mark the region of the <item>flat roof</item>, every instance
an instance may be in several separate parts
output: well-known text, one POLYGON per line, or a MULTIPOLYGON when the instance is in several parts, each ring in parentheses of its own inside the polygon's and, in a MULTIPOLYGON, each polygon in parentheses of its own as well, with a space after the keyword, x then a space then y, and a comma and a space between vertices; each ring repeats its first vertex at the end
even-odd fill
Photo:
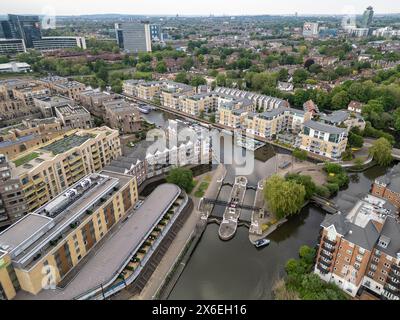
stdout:
POLYGON ((120 269, 124 267, 124 263, 138 250, 147 237, 147 235, 161 219, 181 193, 181 189, 173 184, 162 184, 155 189, 146 199, 140 208, 126 221, 117 230, 113 229, 114 234, 98 249, 97 245, 92 249, 97 250, 94 256, 81 266, 78 264, 77 268, 81 268, 77 274, 68 284, 64 289, 58 288, 54 290, 43 290, 36 296, 21 291, 17 294, 16 299, 55 300, 65 300, 72 299, 112 280, 118 276, 120 269))
POLYGON ((73 148, 77 147, 81 145, 88 140, 94 137, 92 134, 88 133, 88 134, 81 135, 73 134, 58 140, 52 143, 41 148, 43 150, 45 150, 51 152, 55 155, 62 153, 73 148))
POLYGON ((315 130, 325 132, 332 134, 341 134, 347 131, 346 130, 345 128, 341 128, 334 126, 311 120, 309 120, 304 123, 305 128, 306 127, 308 127, 315 130))
POLYGON ((15 249, 25 241, 33 236, 41 230, 52 222, 52 219, 48 217, 36 214, 28 214, 22 218, 2 232, 0 234, 0 249, 9 252, 13 251, 15 249), (3 246, 8 246, 7 248, 3 246))

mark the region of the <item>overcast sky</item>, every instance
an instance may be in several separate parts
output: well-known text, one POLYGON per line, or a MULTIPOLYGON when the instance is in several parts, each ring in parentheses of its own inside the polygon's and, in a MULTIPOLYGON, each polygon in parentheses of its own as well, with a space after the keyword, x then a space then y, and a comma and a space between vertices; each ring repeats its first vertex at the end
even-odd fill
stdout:
POLYGON ((157 15, 207 15, 211 14, 218 15, 247 15, 278 14, 294 14, 296 11, 299 14, 333 14, 354 13, 348 11, 353 11, 361 14, 367 6, 372 5, 376 13, 400 13, 400 0, 1 0, 0 14, 14 13, 27 14, 37 14, 46 13, 50 10, 55 10, 56 15, 71 15, 105 13, 111 13, 157 15))

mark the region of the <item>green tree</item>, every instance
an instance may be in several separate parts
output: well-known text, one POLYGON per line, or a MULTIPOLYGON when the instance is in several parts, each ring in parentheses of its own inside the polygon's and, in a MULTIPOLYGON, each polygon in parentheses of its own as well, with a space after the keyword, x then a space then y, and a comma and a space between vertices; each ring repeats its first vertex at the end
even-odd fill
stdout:
POLYGON ((171 169, 167 176, 166 181, 169 183, 175 184, 188 193, 190 193, 192 190, 194 186, 193 177, 192 171, 188 169, 180 167, 176 167, 176 168, 171 169))
POLYGON ((181 72, 176 75, 175 80, 177 82, 188 84, 189 82, 189 81, 185 72, 181 72))
POLYGON ((387 166, 391 163, 393 159, 392 154, 392 146, 388 140, 382 137, 375 141, 373 145, 369 148, 369 153, 378 164, 382 166, 387 166))
POLYGON ((276 217, 280 219, 284 217, 298 213, 304 204, 305 201, 306 191, 304 186, 292 181, 287 181, 278 175, 274 175, 267 180, 264 190, 265 194, 265 197, 269 210, 276 215, 276 217))
POLYGON ((308 160, 307 159, 308 156, 307 151, 299 149, 300 148, 296 148, 292 153, 293 157, 294 157, 299 160, 302 161, 308 160))
POLYGON ((193 58, 189 57, 187 57, 182 65, 183 69, 187 71, 188 71, 194 66, 194 62, 193 58))
POLYGON ((347 107, 350 102, 350 98, 347 92, 343 90, 334 95, 331 102, 334 109, 342 109, 347 107))
POLYGON ((400 131, 400 108, 397 108, 394 113, 393 115, 394 119, 394 128, 398 131, 400 131))
POLYGON ((349 135, 349 140, 348 140, 350 145, 355 148, 362 148, 364 141, 363 137, 359 135, 352 132, 350 132, 349 135))
POLYGON ((306 200, 308 200, 315 194, 316 190, 316 186, 311 177, 312 176, 305 175, 301 175, 293 173, 286 175, 286 179, 287 181, 291 181, 301 185, 304 186, 306 192, 305 197, 306 200))
POLYGON ((307 80, 308 76, 308 72, 304 69, 297 69, 293 74, 293 80, 294 84, 298 85, 303 84, 307 80))
POLYGON ((207 83, 205 79, 201 76, 197 75, 193 77, 192 78, 190 81, 190 85, 196 87, 200 86, 201 85, 205 85, 207 83))
POLYGON ((159 61, 156 66, 155 71, 159 73, 166 73, 167 71, 167 67, 165 62, 163 61, 159 61))

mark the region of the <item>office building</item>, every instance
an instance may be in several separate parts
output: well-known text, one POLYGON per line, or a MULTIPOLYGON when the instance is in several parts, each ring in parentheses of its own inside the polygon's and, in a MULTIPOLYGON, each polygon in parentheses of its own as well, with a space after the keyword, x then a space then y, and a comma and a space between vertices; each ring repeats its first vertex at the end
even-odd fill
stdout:
POLYGON ((23 39, 2 39, 0 36, 0 55, 9 55, 21 53, 25 53, 26 49, 25 44, 23 39))
POLYGON ((84 37, 62 36, 58 37, 42 37, 41 39, 33 41, 33 45, 35 50, 42 51, 50 51, 63 49, 80 48, 84 50, 86 49, 86 41, 84 37))
POLYGON ((86 130, 75 130, 41 145, 34 149, 30 149, 13 160, 12 169, 12 177, 22 182, 24 194, 29 211, 33 211, 54 197, 80 179, 90 173, 97 172, 114 159, 121 155, 121 148, 118 133, 118 131, 106 127, 102 127, 86 130))
POLYGON ((303 36, 307 38, 318 37, 319 33, 319 24, 317 23, 305 22, 303 28, 303 36))
POLYGON ((151 40, 154 41, 158 42, 163 41, 163 35, 161 26, 157 24, 151 24, 150 27, 151 40))
POLYGON ((42 38, 40 26, 40 21, 38 16, 31 16, 13 15, 9 14, 8 17, 11 38, 16 39, 23 39, 27 48, 34 48, 34 41, 39 40, 42 38))
POLYGON ((0 64, 0 73, 26 73, 31 71, 31 66, 28 64, 24 62, 12 62, 8 63, 0 64))
POLYGON ((373 19, 374 11, 372 7, 370 5, 364 12, 361 20, 360 27, 363 28, 368 28, 371 26, 373 19))
POLYGON ((116 31, 116 37, 120 48, 127 52, 132 53, 147 52, 151 52, 151 40, 150 25, 147 23, 141 23, 128 22, 124 23, 115 25, 116 31))
POLYGON ((327 282, 333 282, 349 295, 354 296, 364 290, 382 299, 399 300, 400 292, 398 284, 400 279, 400 225, 393 216, 393 206, 383 199, 372 195, 368 195, 363 199, 358 201, 348 214, 340 213, 332 215, 327 215, 321 225, 320 242, 314 272, 327 282))

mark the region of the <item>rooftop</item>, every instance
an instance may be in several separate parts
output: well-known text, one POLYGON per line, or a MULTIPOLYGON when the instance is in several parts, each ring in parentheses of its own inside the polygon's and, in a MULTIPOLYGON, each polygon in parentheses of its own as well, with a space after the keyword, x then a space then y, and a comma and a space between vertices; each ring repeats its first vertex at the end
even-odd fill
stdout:
POLYGON ((397 164, 386 173, 387 174, 376 179, 378 183, 386 185, 388 188, 394 192, 400 193, 400 164, 397 164))
POLYGON ((115 187, 118 189, 124 186, 132 180, 132 177, 115 173, 102 171, 100 174, 92 174, 87 176, 79 181, 49 202, 13 225, 4 232, 0 234, 0 242, 1 244, 10 246, 10 253, 14 262, 19 264, 23 269, 30 269, 38 260, 38 253, 43 253, 53 249, 57 242, 59 236, 65 237, 75 229, 70 227, 75 223, 81 222, 87 218, 87 210, 95 211, 95 209, 106 202, 116 192, 115 187), (23 233, 24 238, 19 234, 23 233), (20 221, 24 222, 19 225, 20 221))
POLYGON ((333 126, 319 122, 313 121, 314 120, 309 120, 304 123, 305 128, 306 127, 308 127, 315 130, 332 134, 341 134, 346 132, 346 130, 345 128, 341 128, 334 126, 333 126))
POLYGON ((55 155, 66 152, 66 151, 79 146, 81 145, 88 140, 94 137, 94 135, 89 133, 87 134, 82 135, 74 134, 70 135, 63 138, 55 141, 50 144, 43 147, 41 149, 48 151, 55 155))
POLYGON ((118 276, 119 270, 124 267, 125 262, 138 250, 156 224, 161 220, 164 215, 182 192, 176 185, 170 184, 164 184, 157 187, 144 202, 140 208, 125 222, 115 232, 112 237, 99 248, 95 247, 96 253, 92 258, 82 265, 77 275, 63 289, 59 288, 55 290, 44 290, 35 296, 22 292, 18 292, 17 299, 72 299, 76 297, 111 281, 118 276))

